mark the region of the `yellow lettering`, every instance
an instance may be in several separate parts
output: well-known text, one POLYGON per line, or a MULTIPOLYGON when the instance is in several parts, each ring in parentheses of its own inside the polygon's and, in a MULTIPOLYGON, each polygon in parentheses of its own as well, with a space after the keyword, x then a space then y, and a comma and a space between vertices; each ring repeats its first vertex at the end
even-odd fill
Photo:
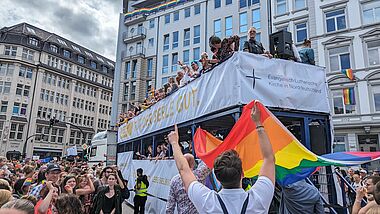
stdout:
POLYGON ((190 106, 191 98, 189 95, 190 94, 185 93, 184 100, 184 107, 187 111, 189 107, 190 106))

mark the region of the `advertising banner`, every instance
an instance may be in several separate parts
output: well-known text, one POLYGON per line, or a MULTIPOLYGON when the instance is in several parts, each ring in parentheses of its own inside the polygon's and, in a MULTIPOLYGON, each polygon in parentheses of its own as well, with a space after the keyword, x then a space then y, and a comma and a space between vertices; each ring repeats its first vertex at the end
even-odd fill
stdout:
MULTIPOLYGON (((136 171, 139 167, 143 169, 145 175, 147 175, 149 183, 148 191, 149 195, 145 208, 146 213, 165 213, 166 202, 163 199, 167 200, 169 194, 171 178, 175 176, 178 172, 174 160, 162 160, 158 161, 152 160, 132 160, 133 152, 118 153, 118 159, 117 164, 122 173, 124 178, 128 180, 128 189, 134 189, 135 184, 136 180, 136 171)), ((127 202, 133 205, 134 192, 131 190, 131 195, 127 202)))

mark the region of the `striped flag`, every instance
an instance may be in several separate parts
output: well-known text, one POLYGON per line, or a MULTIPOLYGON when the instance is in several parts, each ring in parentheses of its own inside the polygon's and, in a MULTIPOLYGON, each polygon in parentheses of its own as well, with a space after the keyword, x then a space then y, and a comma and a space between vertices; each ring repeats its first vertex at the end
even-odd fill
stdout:
MULTIPOLYGON (((316 155, 303 146, 271 112, 260 103, 258 103, 261 113, 261 120, 272 146, 276 161, 276 181, 281 185, 285 185, 293 183, 303 179, 311 175, 318 166, 324 166, 333 165, 340 166, 352 164, 356 161, 355 164, 377 160, 380 158, 380 151, 371 155, 365 154, 361 156, 358 154, 342 154, 334 156, 324 157, 316 155), (344 162, 346 157, 352 162, 344 162)), ((244 176, 250 178, 258 176, 262 163, 262 156, 258 140, 258 134, 256 130, 256 126, 251 119, 250 114, 255 101, 253 101, 244 107, 241 117, 234 126, 224 141, 219 140, 205 130, 198 128, 194 137, 194 146, 197 156, 203 160, 209 168, 213 168, 214 161, 217 156, 226 150, 233 149, 237 151, 242 161, 244 176)))
POLYGON ((341 72, 347 77, 351 80, 354 80, 355 78, 354 73, 353 75, 353 70, 351 69, 342 69, 341 72))
POLYGON ((354 105, 356 104, 355 97, 354 88, 347 88, 343 89, 344 104, 347 105, 354 105))

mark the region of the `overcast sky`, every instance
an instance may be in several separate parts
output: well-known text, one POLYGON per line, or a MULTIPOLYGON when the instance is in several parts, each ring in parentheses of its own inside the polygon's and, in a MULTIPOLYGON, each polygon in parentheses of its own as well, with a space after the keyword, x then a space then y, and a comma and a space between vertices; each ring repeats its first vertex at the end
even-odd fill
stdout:
POLYGON ((119 13, 122 11, 122 0, 0 0, 0 28, 7 27, 23 22, 25 22, 61 36, 98 53, 114 61, 115 60, 119 13))

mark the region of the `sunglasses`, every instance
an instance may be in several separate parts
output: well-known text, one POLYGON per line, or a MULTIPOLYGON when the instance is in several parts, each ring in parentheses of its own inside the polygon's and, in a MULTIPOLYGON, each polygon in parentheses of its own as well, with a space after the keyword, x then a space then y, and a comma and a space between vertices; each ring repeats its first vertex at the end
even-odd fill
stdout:
POLYGON ((114 171, 104 171, 107 173, 112 173, 114 171))

